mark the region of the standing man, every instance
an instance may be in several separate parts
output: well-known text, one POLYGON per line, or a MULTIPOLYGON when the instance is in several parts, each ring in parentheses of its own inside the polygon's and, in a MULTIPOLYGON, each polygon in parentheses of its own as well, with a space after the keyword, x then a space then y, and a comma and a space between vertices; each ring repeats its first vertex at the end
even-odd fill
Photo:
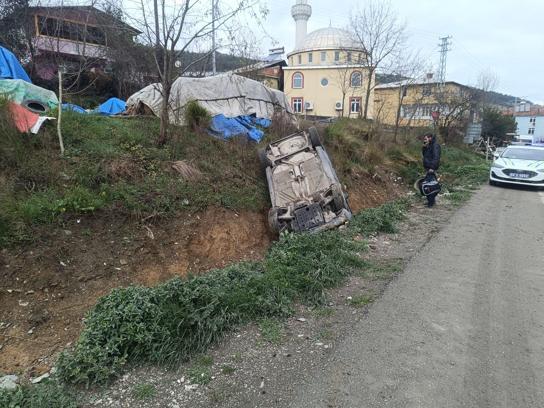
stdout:
MULTIPOLYGON (((431 133, 426 133, 423 137, 424 144, 422 150, 423 162, 423 166, 426 172, 425 181, 437 180, 436 172, 439 168, 441 155, 441 148, 436 140, 436 136, 431 133)), ((437 193, 427 195, 428 204, 427 205, 429 208, 434 206, 437 193)))

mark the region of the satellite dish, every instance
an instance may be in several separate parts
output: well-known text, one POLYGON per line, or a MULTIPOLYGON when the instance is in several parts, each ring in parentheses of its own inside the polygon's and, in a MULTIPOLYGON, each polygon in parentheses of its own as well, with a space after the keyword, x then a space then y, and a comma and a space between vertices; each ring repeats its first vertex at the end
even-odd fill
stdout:
POLYGON ((175 66, 176 68, 180 68, 182 64, 181 65, 181 61, 177 60, 175 62, 175 66))

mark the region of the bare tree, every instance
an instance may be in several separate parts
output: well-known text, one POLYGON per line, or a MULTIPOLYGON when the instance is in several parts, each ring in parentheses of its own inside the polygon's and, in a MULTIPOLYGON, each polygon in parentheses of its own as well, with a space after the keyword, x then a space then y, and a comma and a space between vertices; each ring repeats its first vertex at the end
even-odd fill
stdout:
POLYGON ((165 0, 137 0, 137 19, 142 28, 144 41, 154 48, 155 68, 160 81, 160 91, 162 102, 160 118, 160 132, 157 142, 160 146, 167 141, 168 135, 169 111, 169 102, 173 84, 176 78, 188 70, 199 61, 193 61, 188 64, 183 60, 183 55, 209 38, 213 30, 220 30, 230 21, 244 12, 252 10, 259 2, 259 0, 237 0, 230 3, 230 7, 224 7, 221 13, 212 13, 210 9, 210 2, 202 0, 187 0, 180 2, 173 2, 165 0))
POLYGON ((375 77, 376 71, 380 68, 385 71, 385 67, 397 58, 399 52, 402 48, 405 42, 405 25, 399 21, 396 13, 388 2, 379 2, 376 0, 369 0, 364 7, 352 14, 350 25, 358 43, 364 53, 364 57, 361 62, 367 70, 366 80, 365 99, 363 114, 364 119, 368 119, 368 108, 372 91, 375 85, 375 77))
MULTIPOLYGON (((417 93, 417 89, 413 85, 421 82, 428 70, 428 68, 419 52, 411 52, 401 51, 391 70, 391 74, 403 79, 399 84, 397 95, 396 94, 397 102, 395 116, 394 134, 395 140, 397 140, 398 130, 401 124, 403 113, 403 107, 405 99, 409 92, 417 93)), ((419 95, 412 95, 412 100, 417 100, 419 95)))

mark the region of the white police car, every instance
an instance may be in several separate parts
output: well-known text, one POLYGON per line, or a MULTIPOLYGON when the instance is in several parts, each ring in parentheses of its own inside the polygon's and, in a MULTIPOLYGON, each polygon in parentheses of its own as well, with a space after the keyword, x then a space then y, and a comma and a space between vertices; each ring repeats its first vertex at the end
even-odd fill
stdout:
POLYGON ((538 187, 544 187, 544 147, 540 146, 530 146, 514 145, 506 148, 500 155, 496 156, 490 170, 489 182, 491 185, 510 184, 522 185, 538 187))

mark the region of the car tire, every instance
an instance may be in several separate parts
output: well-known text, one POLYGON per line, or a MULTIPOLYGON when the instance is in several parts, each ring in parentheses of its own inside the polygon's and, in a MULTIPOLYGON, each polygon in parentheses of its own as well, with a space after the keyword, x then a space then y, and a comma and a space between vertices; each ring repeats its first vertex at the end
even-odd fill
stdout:
POLYGON ((314 127, 310 127, 308 130, 309 135, 311 144, 314 148, 322 145, 317 129, 314 127))
POLYGON ((332 191, 333 197, 333 204, 335 212, 342 211, 340 210, 345 209, 351 212, 347 199, 339 185, 333 185, 332 191))
POLYGON ((272 166, 272 163, 266 154, 266 150, 265 148, 261 148, 259 149, 258 150, 258 154, 261 166, 263 170, 267 168, 265 167, 269 167, 272 166))

